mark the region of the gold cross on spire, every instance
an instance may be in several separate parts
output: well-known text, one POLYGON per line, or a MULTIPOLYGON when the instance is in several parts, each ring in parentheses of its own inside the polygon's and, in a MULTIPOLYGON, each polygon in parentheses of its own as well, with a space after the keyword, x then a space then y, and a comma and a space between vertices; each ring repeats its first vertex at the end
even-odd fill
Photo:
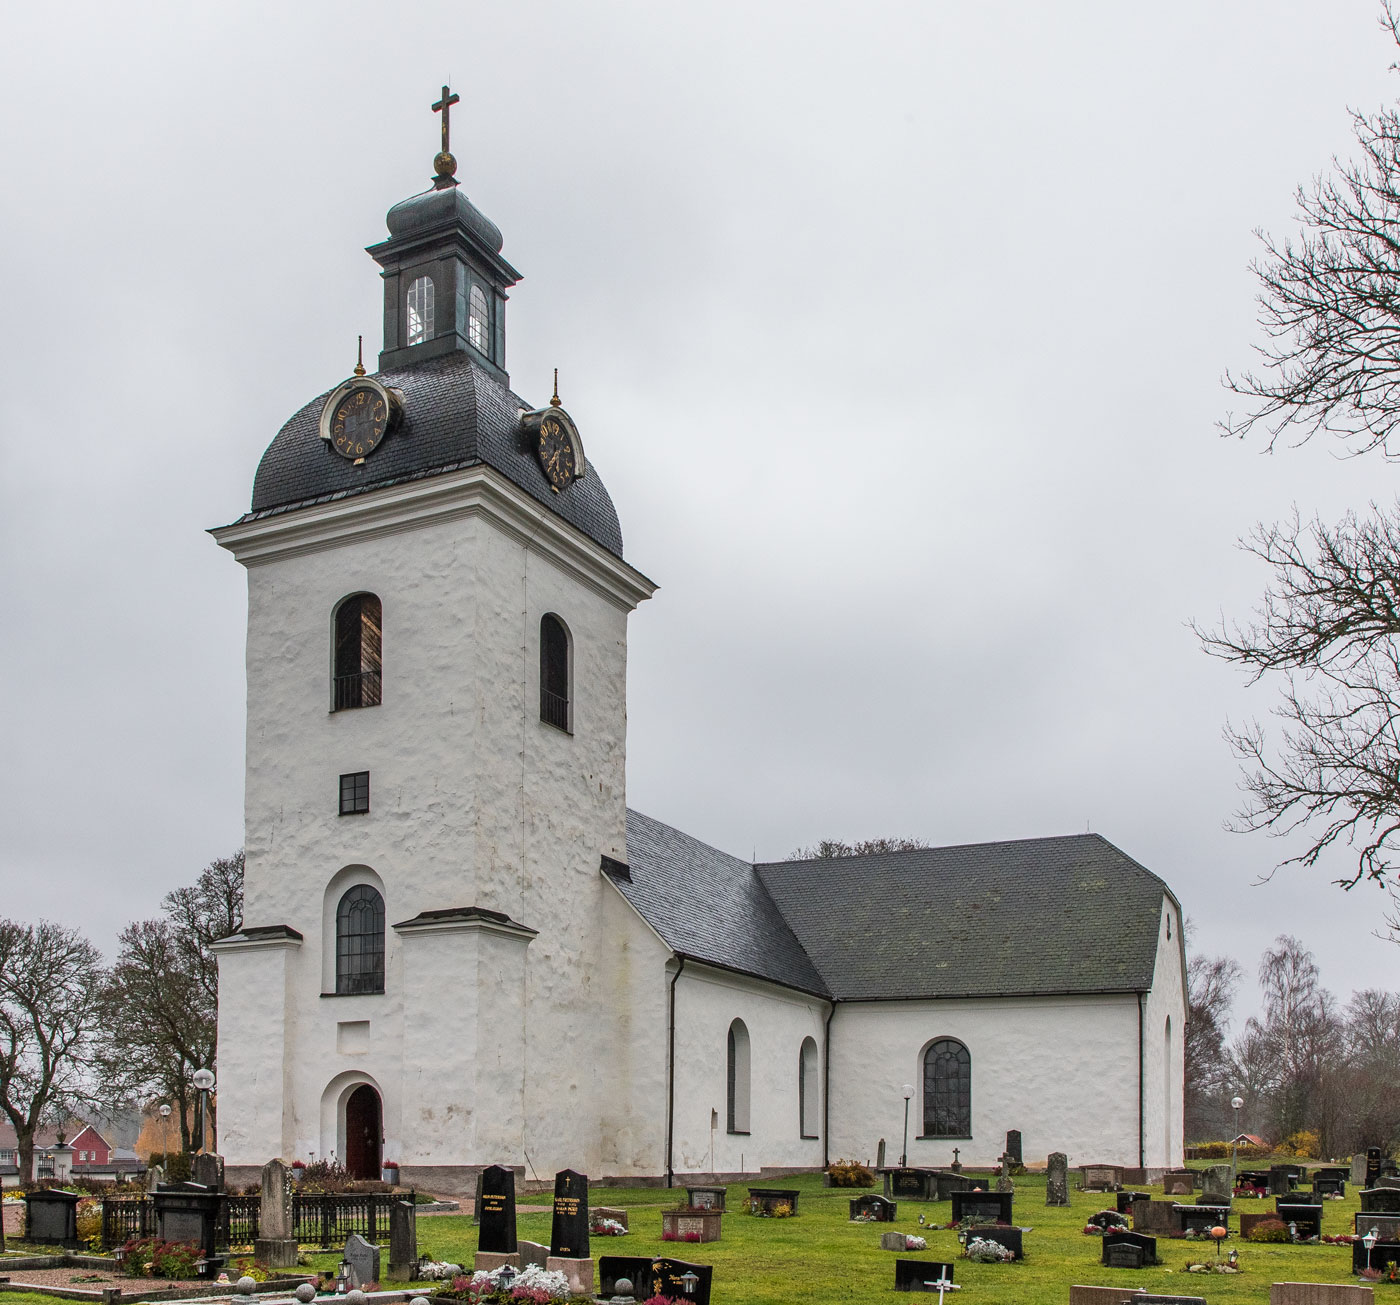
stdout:
POLYGON ((456 160, 450 152, 450 107, 460 102, 460 95, 450 92, 448 85, 443 85, 441 99, 431 106, 433 111, 442 113, 441 128, 441 152, 434 158, 435 187, 441 189, 455 184, 456 160))

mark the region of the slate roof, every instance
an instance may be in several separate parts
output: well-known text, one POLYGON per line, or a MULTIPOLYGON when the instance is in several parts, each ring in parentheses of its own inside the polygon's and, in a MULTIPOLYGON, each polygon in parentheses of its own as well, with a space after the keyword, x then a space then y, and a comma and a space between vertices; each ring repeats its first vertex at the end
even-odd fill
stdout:
POLYGON ((477 364, 466 351, 458 351, 406 367, 373 374, 384 385, 404 392, 404 417, 360 467, 355 466, 319 437, 319 417, 330 390, 310 401, 286 423, 265 452, 255 478, 251 512, 241 519, 246 520, 486 463, 616 556, 623 556, 622 538, 615 506, 590 460, 585 476, 557 495, 549 486, 530 441, 520 430, 519 411, 533 407, 510 391, 498 374, 477 364))
POLYGON ((629 809, 627 815, 628 879, 616 874, 609 876, 630 903, 675 953, 826 997, 827 987, 749 863, 724 853, 670 827, 629 809))
POLYGON ((814 993, 846 1001, 1136 992, 1151 988, 1166 883, 1100 836, 1091 834, 850 857, 749 865, 645 816, 628 811, 629 880, 617 872, 610 877, 634 907, 676 953, 814 993))

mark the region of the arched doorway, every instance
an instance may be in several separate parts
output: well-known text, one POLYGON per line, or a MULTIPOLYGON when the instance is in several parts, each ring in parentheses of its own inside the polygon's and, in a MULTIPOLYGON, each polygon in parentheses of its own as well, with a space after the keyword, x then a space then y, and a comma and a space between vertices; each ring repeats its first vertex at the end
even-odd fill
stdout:
POLYGON ((362 1083, 347 1098, 345 1108, 345 1168, 350 1178, 379 1180, 381 1173, 382 1110, 380 1098, 374 1088, 362 1083))

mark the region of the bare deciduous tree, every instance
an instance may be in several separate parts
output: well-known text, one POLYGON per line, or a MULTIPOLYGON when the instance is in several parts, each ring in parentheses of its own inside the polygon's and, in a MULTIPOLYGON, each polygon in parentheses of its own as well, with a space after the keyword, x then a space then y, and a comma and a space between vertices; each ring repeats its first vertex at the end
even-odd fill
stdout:
MULTIPOLYGON (((1224 434, 1242 437, 1262 426, 1270 448, 1290 434, 1300 443, 1321 432, 1340 439, 1353 452, 1379 449, 1387 457, 1400 457, 1395 438, 1400 430, 1400 175, 1400 113, 1391 107, 1372 114, 1352 113, 1360 154, 1359 162, 1333 161, 1333 172, 1296 191, 1301 230, 1297 238, 1279 241, 1260 231, 1266 254, 1251 266, 1261 285, 1259 322, 1270 342, 1259 348, 1261 371, 1226 375, 1226 386, 1253 405, 1243 417, 1230 416, 1220 424, 1224 434)), ((1382 25, 1400 45, 1400 17, 1389 0, 1382 4, 1382 25)))
POLYGON ((813 846, 796 849, 785 858, 790 861, 858 856, 923 849, 928 847, 927 842, 917 839, 890 837, 882 837, 849 843, 839 840, 823 839, 813 846))
POLYGON ((1375 509, 1369 519, 1347 514, 1336 528, 1299 520, 1258 528, 1244 546, 1273 569, 1273 580, 1251 623, 1197 631, 1207 652, 1248 669, 1255 682, 1272 671, 1282 679, 1282 701, 1274 713, 1283 723, 1281 745, 1273 749, 1259 723, 1227 728, 1227 736, 1245 766, 1246 806, 1237 814, 1235 828, 1284 834, 1307 827, 1309 844, 1289 861, 1312 865, 1337 842, 1356 849, 1356 873, 1341 880, 1349 886, 1366 877, 1388 883, 1400 828, 1400 519, 1400 506, 1386 513, 1375 509))
POLYGON ((214 1065, 217 1047, 217 965, 210 944, 242 927, 244 855, 241 851, 209 863, 194 884, 170 892, 163 901, 164 917, 130 924, 121 934, 119 953, 108 990, 112 1037, 106 1063, 108 1077, 130 1093, 153 1092, 170 1099, 178 1120, 184 1149, 191 1149, 190 1123, 197 1094, 191 1079, 197 1069, 214 1065))
POLYGON ((1229 1098, 1226 1089, 1229 1067, 1225 1041, 1235 992, 1244 972, 1233 958, 1192 955, 1188 964, 1188 1007, 1183 1049, 1185 1090, 1184 1109, 1188 1137, 1207 1137, 1218 1131, 1218 1125, 1229 1118, 1228 1109, 1222 1109, 1222 1098, 1229 1098))
POLYGON ((16 1132, 20 1175, 32 1178, 35 1134, 43 1124, 60 1124, 75 1106, 93 1100, 96 1090, 93 1072, 104 975, 101 953, 76 930, 45 921, 35 926, 0 919, 0 1107, 16 1132))

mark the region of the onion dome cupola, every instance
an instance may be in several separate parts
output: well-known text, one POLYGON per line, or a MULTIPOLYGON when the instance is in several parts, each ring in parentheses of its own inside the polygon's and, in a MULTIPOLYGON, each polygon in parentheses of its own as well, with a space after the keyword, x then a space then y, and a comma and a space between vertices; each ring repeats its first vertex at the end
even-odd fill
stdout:
POLYGON ((456 161, 449 149, 450 109, 460 98, 444 87, 441 100, 432 107, 442 115, 442 150, 434 160, 435 179, 432 188, 392 206, 386 217, 390 238, 366 250, 384 270, 384 346, 378 360, 384 372, 455 352, 467 352, 505 377, 504 309, 508 288, 520 280, 520 274, 500 256, 502 233, 463 193, 456 178, 456 161))

